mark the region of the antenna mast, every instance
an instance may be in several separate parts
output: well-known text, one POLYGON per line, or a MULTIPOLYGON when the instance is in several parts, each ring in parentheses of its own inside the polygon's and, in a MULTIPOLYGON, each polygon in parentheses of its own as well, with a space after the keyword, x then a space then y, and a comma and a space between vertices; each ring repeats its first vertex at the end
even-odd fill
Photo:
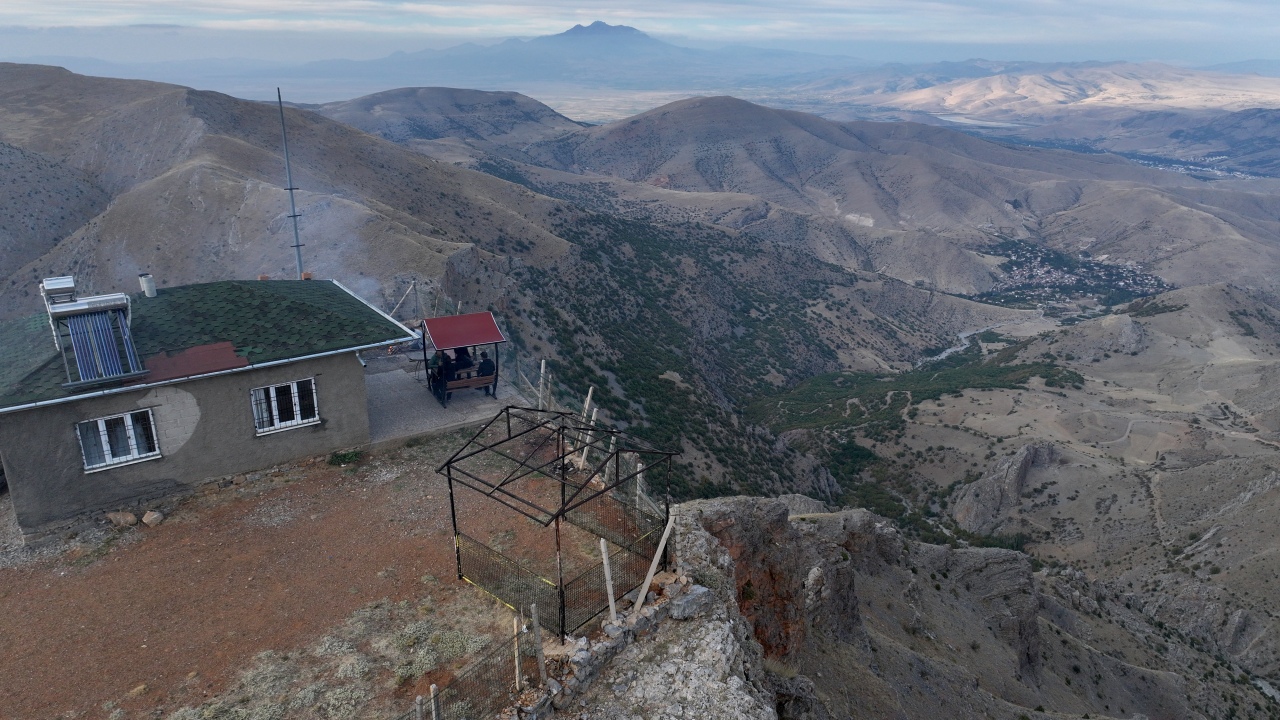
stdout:
POLYGON ((295 244, 293 246, 295 252, 297 271, 297 279, 301 280, 303 276, 303 265, 298 224, 299 213, 297 212, 294 193, 296 189, 293 185, 286 133, 282 100, 281 89, 277 87, 278 105, 280 116, 286 173, 287 189, 289 193, 291 215, 288 216, 292 219, 295 244))

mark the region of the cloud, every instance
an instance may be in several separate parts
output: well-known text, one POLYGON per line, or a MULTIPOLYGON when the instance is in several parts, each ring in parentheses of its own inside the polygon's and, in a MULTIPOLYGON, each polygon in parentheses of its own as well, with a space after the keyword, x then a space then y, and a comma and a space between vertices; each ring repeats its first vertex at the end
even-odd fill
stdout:
POLYGON ((265 31, 454 34, 471 37, 529 36, 560 32, 572 25, 596 20, 636 26, 650 33, 723 42, 808 39, 849 42, 895 42, 1006 45, 1056 45, 1141 42, 1178 44, 1274 38, 1280 28, 1280 4, 1269 0, 1025 0, 644 0, 546 0, 539 3, 445 0, 83 0, 5 0, 0 5, 0 25, 41 27, 163 24, 231 31, 265 31))

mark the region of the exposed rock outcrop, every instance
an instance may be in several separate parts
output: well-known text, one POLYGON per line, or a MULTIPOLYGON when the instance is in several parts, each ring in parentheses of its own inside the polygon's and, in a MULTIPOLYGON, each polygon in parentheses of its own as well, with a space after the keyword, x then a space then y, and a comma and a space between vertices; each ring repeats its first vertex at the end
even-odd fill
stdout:
POLYGON ((1104 352, 1127 354, 1140 352, 1146 346, 1146 333, 1142 324, 1135 321, 1130 314, 1119 314, 1105 317, 1100 322, 1100 331, 1098 339, 1098 348, 1104 352))
POLYGON ((1035 465, 1048 465, 1058 458, 1056 447, 1048 443, 1032 443, 1022 447, 1012 455, 1003 459, 983 478, 958 489, 951 506, 951 514, 962 529, 973 533, 988 534, 996 532, 1002 524, 1008 512, 1018 507, 1028 474, 1035 465))
POLYGON ((790 515, 799 515, 830 512, 825 503, 805 495, 791 494, 779 496, 778 500, 786 505, 790 515))
POLYGON ((776 720, 773 698, 761 684, 748 682, 747 677, 760 677, 758 650, 752 656, 749 637, 743 637, 741 627, 729 618, 729 607, 722 605, 716 616, 697 623, 667 623, 646 642, 633 644, 619 656, 595 682, 590 693, 583 699, 582 710, 563 714, 584 720, 665 720, 679 718, 741 718, 749 720, 776 720))
MULTIPOLYGON (((1256 688, 1241 689, 1238 670, 1217 675, 1204 670, 1218 666, 1210 654, 1167 633, 1135 599, 1064 565, 1033 573, 1031 557, 1013 550, 940 546, 910 541, 889 521, 864 510, 804 512, 814 507, 798 499, 723 498, 680 505, 672 541, 677 574, 707 588, 695 618, 661 624, 650 638, 626 650, 593 683, 573 716, 585 718, 768 718, 818 720, 847 717, 889 718, 984 717, 1006 720, 1060 717, 1225 718, 1232 708, 1265 700, 1256 688)), ((1015 485, 1019 466, 1053 458, 1052 448, 1030 448, 1007 464, 1005 476, 1015 485)), ((1255 631, 1249 618, 1238 614, 1224 619, 1228 635, 1245 644, 1255 631)))
POLYGON ((857 597, 854 593, 854 565, 850 553, 841 546, 849 537, 829 537, 830 543, 800 542, 801 534, 789 522, 790 511, 786 503, 748 498, 733 498, 682 506, 685 543, 677 548, 678 569, 695 577, 706 566, 723 568, 738 607, 768 657, 784 659, 800 650, 811 633, 824 633, 838 639, 852 639, 858 625, 857 597), (702 529, 711 536, 707 538, 697 530, 702 529))

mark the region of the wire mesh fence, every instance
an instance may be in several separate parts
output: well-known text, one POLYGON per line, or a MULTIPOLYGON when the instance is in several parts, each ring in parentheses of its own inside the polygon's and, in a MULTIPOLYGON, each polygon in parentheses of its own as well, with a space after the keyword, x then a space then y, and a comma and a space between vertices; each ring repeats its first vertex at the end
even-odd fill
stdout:
POLYGON ((533 645, 532 633, 520 632, 468 666, 447 685, 439 690, 436 701, 440 720, 477 720, 491 718, 514 702, 522 690, 538 677, 537 659, 533 645))
MULTIPOLYGON (((673 453, 659 450, 619 430, 597 426, 594 414, 507 407, 484 426, 438 469, 448 480, 459 577, 490 593, 511 608, 523 610, 535 604, 540 608, 539 625, 560 638, 573 634, 610 606, 604 561, 593 551, 583 552, 581 532, 589 533, 588 547, 600 538, 608 555, 614 597, 623 596, 644 582, 664 528, 667 506, 651 499, 644 479, 647 473, 664 485, 669 478, 673 453), (509 531, 510 538, 494 540, 506 553, 463 533, 457 522, 460 487, 484 501, 487 510, 512 511, 548 531, 554 543, 554 557, 549 557, 552 545, 534 540, 540 530, 509 531), (514 537, 522 537, 514 547, 506 545, 514 537)), ((509 704, 520 683, 516 678, 521 650, 517 640, 509 649, 512 662, 507 675, 479 661, 438 693, 432 707, 441 719, 489 717, 509 704)))
POLYGON ((658 538, 663 528, 661 519, 645 515, 625 514, 618 512, 619 508, 608 507, 606 503, 593 503, 592 506, 566 513, 566 521, 592 534, 602 538, 637 555, 651 557, 656 549, 658 538))
MULTIPOLYGON (((524 609, 535 603, 549 610, 540 617, 540 623, 548 632, 564 635, 575 632, 609 607, 603 561, 594 564, 564 584, 563 612, 557 612, 562 606, 560 593, 554 581, 543 578, 489 547, 463 534, 459 534, 458 540, 464 578, 496 597, 513 609, 524 609)), ((634 545, 618 547, 610 552, 610 573, 616 599, 627 593, 643 582, 656 547, 657 537, 657 532, 652 538, 634 545), (654 547, 647 555, 636 552, 637 547, 648 547, 650 541, 654 547)))
MULTIPOLYGON (((546 578, 511 558, 463 533, 459 533, 457 541, 462 575, 466 580, 490 593, 512 608, 526 608, 535 603, 548 610, 539 622, 547 631, 560 635, 572 633, 608 608, 603 560, 598 560, 572 579, 565 581, 563 597, 554 579, 546 578)), ((565 520, 596 537, 604 538, 616 548, 610 554, 611 576, 617 598, 641 584, 657 548, 664 524, 661 518, 650 514, 643 504, 635 502, 636 494, 632 487, 624 486, 618 492, 603 496, 579 509, 566 513, 565 520)))
POLYGON ((515 703, 523 690, 536 683, 539 672, 533 633, 523 629, 506 640, 495 645, 454 675, 448 683, 435 689, 435 695, 394 720, 488 720, 515 703))
MULTIPOLYGON (((631 477, 607 493, 590 502, 565 513, 565 520, 570 523, 610 542, 647 558, 651 558, 657 548, 658 538, 664 526, 665 509, 653 501, 646 491, 642 476, 633 469, 630 473, 631 477)), ((624 468, 623 478, 628 471, 624 468)))
MULTIPOLYGON (((458 536, 459 554, 466 579, 497 597, 514 609, 525 610, 536 602, 540 608, 561 609, 560 613, 546 612, 538 620, 545 630, 561 635, 575 632, 606 610, 609 604, 604 561, 597 563, 564 583, 562 595, 553 581, 541 577, 507 557, 461 532, 458 536)), ((522 688, 530 685, 539 674, 533 634, 525 630, 491 649, 454 676, 448 684, 439 689, 420 717, 415 709, 395 720, 477 720, 491 718, 514 702, 522 688), (431 714, 433 702, 436 715, 431 714)), ((646 546, 650 538, 642 538, 628 546, 616 546, 609 551, 609 573, 616 599, 639 587, 646 577, 653 553, 646 557, 636 551, 638 546, 646 546)), ((656 549, 657 539, 655 535, 651 540, 656 549)))
MULTIPOLYGON (((560 607, 560 595, 555 581, 541 577, 510 558, 460 532, 457 538, 462 573, 465 579, 493 595, 513 609, 526 609, 535 603, 541 608, 553 609, 560 607)), ((560 632, 557 613, 547 612, 548 617, 540 618, 542 626, 552 632, 560 632)))
MULTIPOLYGON (((565 583, 564 595, 566 632, 573 633, 609 607, 604 567, 603 561, 565 583)), ((620 598, 643 583, 651 558, 645 558, 626 548, 618 548, 610 553, 610 573, 616 598, 620 598)))

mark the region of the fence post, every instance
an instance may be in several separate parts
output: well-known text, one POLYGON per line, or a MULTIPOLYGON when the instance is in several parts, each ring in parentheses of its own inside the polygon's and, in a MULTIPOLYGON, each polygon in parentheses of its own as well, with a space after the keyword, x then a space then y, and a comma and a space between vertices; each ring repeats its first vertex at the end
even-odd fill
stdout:
MULTIPOLYGON (((579 423, 579 427, 587 423, 589 410, 592 404, 595 386, 590 386, 588 393, 585 399, 579 423)), ((576 433, 575 442, 579 444, 583 443, 584 434, 581 430, 576 433)))
MULTIPOLYGON (((565 644, 567 637, 565 599, 565 587, 563 569, 560 532, 561 519, 558 515, 555 519, 556 554, 558 613, 558 623, 560 642, 565 644)), ((562 497, 561 506, 564 504, 563 497, 565 486, 562 475, 561 487, 562 497)))
POLYGON ((440 710, 438 692, 438 688, 436 684, 432 684, 430 687, 430 692, 431 712, 432 720, 439 720, 440 710))
POLYGON ((640 455, 637 453, 637 469, 636 480, 635 507, 637 518, 640 511, 642 494, 644 493, 644 464, 640 459, 640 455))
POLYGON ((539 410, 546 410, 544 397, 545 393, 547 368, 546 367, 546 358, 541 360, 539 376, 539 382, 537 392, 537 406, 539 410))
POLYGON ((585 424, 588 416, 588 411, 591 405, 595 388, 595 386, 590 386, 583 407, 580 420, 580 424, 585 424))
POLYGON ((425 720, 424 715, 424 698, 421 696, 417 696, 415 701, 413 713, 414 715, 414 720, 425 720))
MULTIPOLYGON (((583 470, 586 466, 588 461, 590 448, 594 433, 592 429, 588 429, 586 435, 586 439, 583 445, 582 455, 579 461, 578 466, 579 470, 583 470)), ((592 410, 589 428, 594 428, 597 419, 598 411, 598 407, 592 410)))
POLYGON ((666 544, 674 526, 675 518, 674 513, 669 519, 654 556, 644 581, 639 590, 633 613, 639 613, 645 601, 649 585, 652 581, 657 569, 659 563, 663 556, 666 544))
POLYGON ((539 618, 537 604, 531 604, 531 611, 534 635, 535 649, 539 672, 539 676, 542 688, 547 686, 547 680, 546 665, 539 618))
POLYGON ((603 562, 604 576, 606 587, 610 613, 610 621, 616 625, 618 621, 617 617, 613 582, 611 576, 611 571, 609 555, 605 538, 600 538, 599 540, 603 562))
POLYGON ((514 657, 515 685, 517 696, 522 690, 522 681, 520 663, 520 642, 519 638, 520 632, 520 622, 518 618, 513 617, 513 626, 514 632, 513 639, 514 657))
POLYGON ((464 577, 461 561, 461 555, 460 534, 458 529, 456 508, 452 478, 452 467, 448 467, 446 472, 448 487, 452 527, 454 536, 456 569, 457 573, 457 579, 461 581, 464 577))

